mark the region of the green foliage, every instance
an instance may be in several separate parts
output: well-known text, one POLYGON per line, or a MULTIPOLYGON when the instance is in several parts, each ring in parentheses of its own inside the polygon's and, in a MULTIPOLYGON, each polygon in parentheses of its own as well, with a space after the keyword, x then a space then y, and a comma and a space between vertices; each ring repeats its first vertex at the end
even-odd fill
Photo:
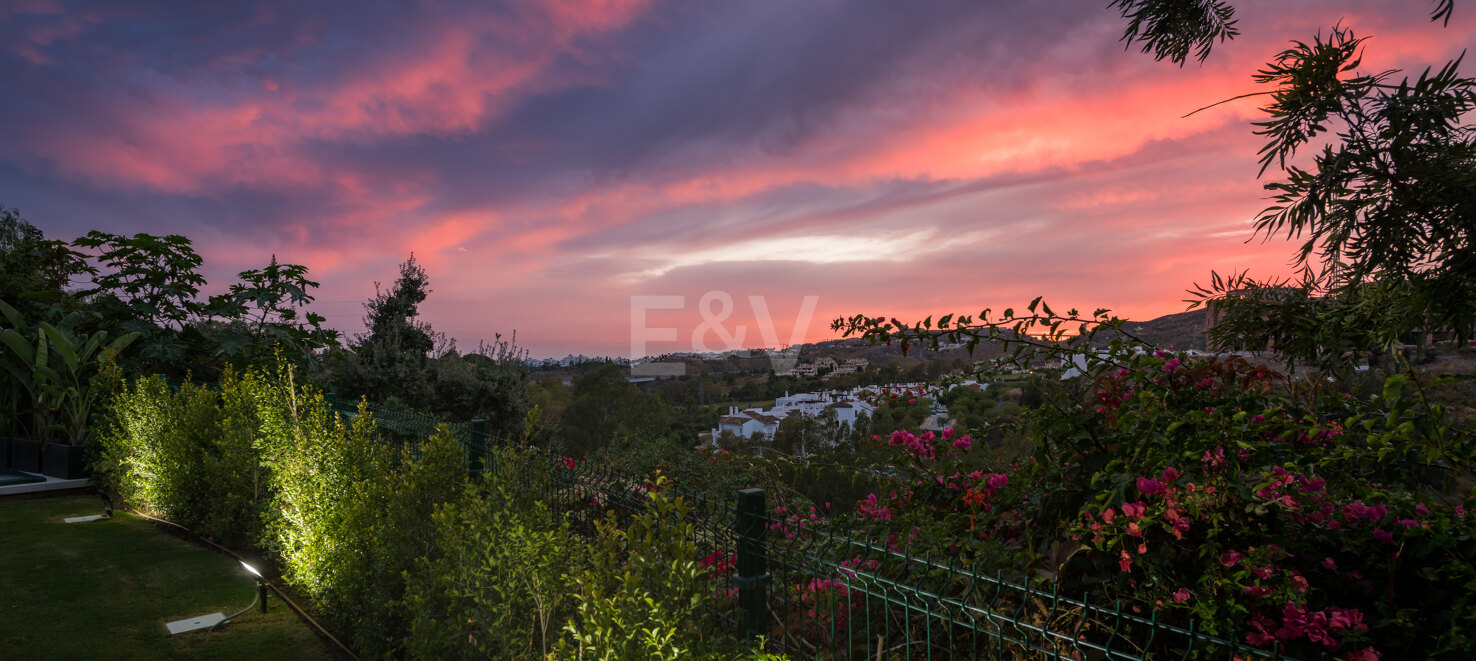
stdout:
POLYGON ((1120 343, 1089 375, 1092 386, 1077 398, 1064 391, 1030 415, 1034 455, 1001 472, 971 472, 973 448, 966 440, 896 432, 890 483, 858 505, 858 521, 914 555, 946 552, 985 571, 1002 570, 1009 576, 1050 578, 1064 594, 1092 591, 1095 601, 1159 609, 1162 622, 1198 621, 1200 629, 1266 649, 1274 643, 1297 658, 1332 649, 1350 653, 1368 648, 1430 658, 1453 654, 1474 644, 1462 623, 1476 616, 1476 572, 1466 542, 1476 518, 1476 499, 1469 490, 1476 473, 1476 447, 1467 433, 1449 428, 1414 377, 1394 374, 1371 401, 1327 391, 1235 357, 1200 361, 1120 343))
POLYGON ((191 240, 181 235, 158 236, 142 233, 127 237, 94 230, 75 240, 72 245, 98 250, 97 261, 109 270, 94 275, 94 287, 78 293, 84 296, 111 297, 124 305, 137 323, 178 330, 204 309, 195 298, 205 279, 197 272, 204 260, 194 251, 191 240))
POLYGON ((100 476, 111 483, 128 502, 188 527, 198 526, 208 517, 215 490, 206 469, 206 447, 216 441, 218 402, 217 394, 187 381, 176 391, 172 390, 164 379, 156 376, 137 380, 124 386, 110 406, 114 427, 103 439, 102 455, 98 463, 100 476))
POLYGON ((585 546, 573 536, 568 520, 554 515, 547 505, 528 496, 541 490, 527 478, 540 475, 541 452, 503 449, 495 451, 486 462, 497 469, 484 472, 480 481, 468 485, 469 494, 461 503, 449 503, 438 508, 432 520, 440 543, 436 556, 420 558, 411 574, 403 606, 413 615, 405 648, 411 658, 465 659, 545 657, 573 611, 573 582, 584 562, 585 546))
POLYGON ((714 596, 700 565, 691 523, 686 520, 689 508, 683 499, 663 493, 664 480, 658 480, 657 488, 647 493, 647 510, 633 518, 627 530, 619 528, 613 513, 599 524, 588 571, 579 578, 578 617, 567 626, 573 649, 558 649, 558 657, 598 660, 708 658, 733 644, 716 635, 710 619, 715 610, 706 602, 714 596))
POLYGON ((643 392, 626 380, 622 370, 617 365, 605 364, 575 379, 571 400, 562 414, 560 422, 563 434, 563 448, 577 456, 583 456, 609 445, 620 431, 637 432, 646 439, 664 435, 671 424, 670 409, 659 397, 643 392))
POLYGON ((109 425, 101 435, 95 469, 100 480, 116 489, 127 502, 228 544, 237 545, 253 542, 259 530, 259 508, 263 501, 263 486, 255 444, 256 400, 263 385, 254 374, 240 375, 228 371, 215 391, 185 381, 176 392, 162 377, 141 378, 123 385, 109 403, 109 425))
POLYGON ((1304 239, 1296 262, 1309 268, 1300 282, 1257 282, 1241 276, 1223 281, 1215 274, 1209 287, 1195 286, 1196 301, 1220 305, 1231 328, 1211 330, 1227 348, 1264 349, 1268 340, 1297 360, 1337 370, 1357 361, 1358 352, 1389 345, 1413 331, 1454 330, 1458 337, 1469 338, 1476 329, 1476 261, 1470 257, 1476 218, 1476 129, 1464 121, 1476 104, 1476 80, 1458 75, 1461 58, 1393 84, 1394 71, 1358 73, 1366 37, 1357 37, 1351 29, 1336 25, 1325 40, 1320 36, 1310 43, 1295 42, 1254 77, 1259 83, 1274 85, 1265 120, 1256 124, 1267 141, 1261 151, 1262 173, 1274 165, 1286 176, 1267 185, 1274 201, 1257 219, 1256 232, 1304 239), (1302 148, 1331 130, 1338 130, 1337 137, 1312 156, 1309 169, 1287 162, 1302 148))
POLYGON ((376 282, 376 296, 365 304, 365 332, 355 336, 348 351, 333 352, 326 362, 339 398, 366 398, 377 405, 394 400, 411 410, 428 412, 443 419, 460 422, 478 419, 485 420, 492 435, 499 437, 516 436, 530 404, 527 389, 526 352, 517 347, 515 337, 504 340, 499 333, 491 343, 480 343, 475 351, 459 354, 455 342, 432 330, 428 324, 418 319, 420 307, 430 292, 428 275, 412 256, 400 266, 400 277, 390 289, 382 291, 376 282))
POLYGON ((44 317, 47 311, 66 302, 68 298, 65 290, 72 278, 88 272, 85 256, 72 250, 63 241, 46 239, 42 231, 23 219, 17 210, 0 206, 0 299, 12 303, 26 319, 38 319, 44 317))
POLYGON ((99 330, 87 335, 75 331, 83 315, 79 312, 68 313, 54 325, 45 321, 27 330, 15 309, 0 300, 0 309, 12 327, 0 330, 0 340, 7 348, 3 362, 14 390, 26 390, 35 413, 32 431, 35 438, 54 438, 73 445, 81 444, 85 439, 96 395, 92 380, 105 356, 113 359, 139 337, 134 332, 107 342, 108 332, 99 330))
POLYGON ((381 290, 379 282, 375 282, 376 296, 365 303, 365 332, 354 336, 351 343, 352 359, 341 366, 335 385, 340 395, 355 398, 363 396, 376 402, 393 395, 415 408, 429 407, 433 398, 432 376, 429 364, 436 340, 434 332, 426 322, 419 320, 419 306, 430 293, 428 275, 412 256, 399 266, 400 276, 389 290, 381 290))
POLYGON ((320 284, 307 278, 308 267, 294 264, 279 264, 274 254, 267 267, 239 272, 240 282, 233 284, 227 294, 210 298, 209 311, 221 319, 214 342, 220 355, 238 366, 271 363, 278 354, 301 366, 312 367, 315 363, 315 350, 338 345, 338 331, 320 327, 325 317, 301 310, 315 300, 309 292, 320 284))
POLYGON ((1108 6, 1120 9, 1123 18, 1129 21, 1122 38, 1129 48, 1136 42, 1141 42, 1142 53, 1151 52, 1156 60, 1167 59, 1182 66, 1186 61, 1192 49, 1200 63, 1207 59, 1216 40, 1222 43, 1238 36, 1233 6, 1219 0, 1113 0, 1108 6))
POLYGON ((269 531, 271 544, 280 554, 285 576, 312 598, 314 604, 342 628, 367 656, 380 656, 397 647, 409 626, 409 614, 396 605, 403 599, 406 572, 435 547, 431 516, 437 506, 457 499, 465 473, 465 456, 452 433, 443 428, 414 451, 397 458, 392 448, 380 440, 365 406, 350 424, 329 413, 319 393, 291 390, 279 395, 290 404, 286 409, 293 419, 277 428, 289 433, 288 437, 271 439, 278 453, 274 468, 276 488, 274 515, 269 531))

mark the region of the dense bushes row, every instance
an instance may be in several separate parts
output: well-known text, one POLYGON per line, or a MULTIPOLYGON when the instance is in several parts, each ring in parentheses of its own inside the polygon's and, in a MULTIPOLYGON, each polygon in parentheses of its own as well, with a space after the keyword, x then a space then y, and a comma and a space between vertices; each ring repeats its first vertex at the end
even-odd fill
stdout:
POLYGON ((349 419, 331 412, 320 393, 286 371, 226 373, 215 389, 186 383, 176 390, 158 376, 117 384, 109 408, 110 427, 98 443, 97 472, 130 504, 237 547, 253 545, 277 563, 285 580, 310 598, 313 607, 368 658, 733 658, 738 647, 697 603, 713 594, 684 520, 686 504, 655 489, 647 495, 646 510, 623 526, 602 522, 592 543, 575 536, 566 522, 533 496, 548 476, 548 457, 534 450, 494 449, 481 476, 468 479, 465 451, 446 427, 418 444, 400 445, 382 438, 367 407, 349 419))
POLYGON ((1047 576, 1067 595, 1090 591, 1100 603, 1121 602, 1175 624, 1196 620, 1199 630, 1306 659, 1322 654, 1363 661, 1391 655, 1409 658, 1468 658, 1476 644, 1476 558, 1470 541, 1476 528, 1476 447, 1469 430, 1452 427, 1425 390, 1446 380, 1394 374, 1375 397, 1363 397, 1329 388, 1325 382, 1292 379, 1235 356, 1200 360, 1120 343, 1078 394, 1064 392, 1029 418, 1034 451, 1011 465, 981 466, 973 441, 961 433, 901 430, 873 442, 890 450, 887 483, 858 504, 856 516, 835 521, 837 527, 866 530, 914 556, 933 552, 1017 580, 1047 576))

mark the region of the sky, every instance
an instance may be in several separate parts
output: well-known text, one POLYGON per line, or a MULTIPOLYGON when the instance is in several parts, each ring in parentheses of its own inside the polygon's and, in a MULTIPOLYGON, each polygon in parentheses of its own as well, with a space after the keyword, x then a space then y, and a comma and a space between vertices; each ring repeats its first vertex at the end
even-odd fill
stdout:
POLYGON ((1252 235, 1272 174, 1257 179, 1257 97, 1189 112, 1258 88, 1250 76, 1293 39, 1308 40, 1339 22, 1370 38, 1361 70, 1437 68, 1476 41, 1476 12, 1458 10, 1448 26, 1431 23, 1426 0, 1234 1, 1241 36, 1182 68, 1123 47, 1124 21, 1101 0, 1030 2, 836 0, 427 2, 84 2, 7 0, 0 9, 0 199, 53 238, 71 239, 90 231, 186 235, 205 260, 202 271, 216 292, 272 259, 306 265, 320 286, 313 309, 346 335, 363 331, 363 305, 412 253, 432 279, 422 318, 466 348, 502 333, 536 356, 653 354, 831 340, 830 320, 855 313, 904 318, 1021 306, 1040 295, 1057 310, 1106 308, 1137 321, 1185 310, 1186 289, 1218 270, 1269 277, 1291 273, 1292 243, 1252 235))

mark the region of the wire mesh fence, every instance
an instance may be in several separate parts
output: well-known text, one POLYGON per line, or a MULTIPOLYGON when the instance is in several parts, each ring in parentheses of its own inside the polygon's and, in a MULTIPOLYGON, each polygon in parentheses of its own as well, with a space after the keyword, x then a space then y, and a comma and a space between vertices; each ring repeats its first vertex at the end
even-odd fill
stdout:
POLYGON ((960 565, 956 556, 914 555, 885 541, 816 529, 790 519, 764 517, 769 570, 773 576, 770 594, 770 638, 790 655, 816 659, 1227 659, 1287 659, 1277 650, 1264 650, 1237 643, 1235 631, 1218 638, 1200 631, 1192 620, 1179 625, 1162 621, 1156 611, 1137 612, 1120 603, 1109 606, 1093 604, 1089 595, 1067 596, 1050 582, 1008 581, 1003 574, 960 565))

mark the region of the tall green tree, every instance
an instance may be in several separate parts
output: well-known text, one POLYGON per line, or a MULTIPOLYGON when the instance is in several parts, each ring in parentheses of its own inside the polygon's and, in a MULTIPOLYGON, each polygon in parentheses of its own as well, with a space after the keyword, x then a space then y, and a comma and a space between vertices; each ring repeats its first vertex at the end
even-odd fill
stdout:
POLYGON ((433 402, 431 355, 436 343, 436 336, 430 325, 419 318, 419 305, 424 302, 431 291, 429 277, 412 255, 399 267, 399 277, 389 289, 382 289, 380 283, 375 283, 376 295, 365 303, 365 332, 355 335, 350 346, 353 355, 336 376, 339 394, 355 398, 363 396, 378 402, 392 396, 415 408, 429 408, 433 402))
POLYGON ((24 317, 36 322, 47 316, 49 309, 62 303, 69 297, 66 290, 72 279, 90 271, 83 254, 73 251, 65 241, 47 239, 41 230, 25 220, 17 210, 0 206, 0 299, 9 303, 24 317))
POLYGON ((102 318, 101 325, 117 334, 138 333, 140 338, 134 358, 128 365, 130 371, 163 373, 178 377, 193 369, 203 367, 212 352, 206 340, 191 326, 207 316, 207 307, 199 298, 199 289, 206 283, 199 271, 203 261, 187 237, 172 234, 161 236, 139 233, 129 237, 94 230, 74 241, 71 245, 95 251, 92 286, 78 292, 102 318))

